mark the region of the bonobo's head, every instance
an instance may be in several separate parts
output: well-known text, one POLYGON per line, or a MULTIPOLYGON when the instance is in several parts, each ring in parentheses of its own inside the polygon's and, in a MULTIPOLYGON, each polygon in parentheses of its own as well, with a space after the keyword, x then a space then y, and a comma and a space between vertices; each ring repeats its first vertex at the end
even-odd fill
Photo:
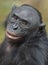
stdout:
POLYGON ((39 28, 41 25, 41 18, 38 11, 34 8, 31 6, 27 5, 23 5, 19 7, 14 7, 11 12, 8 18, 7 22, 6 35, 8 38, 16 40, 21 38, 30 36, 31 34, 34 35, 35 35, 35 33, 39 28))

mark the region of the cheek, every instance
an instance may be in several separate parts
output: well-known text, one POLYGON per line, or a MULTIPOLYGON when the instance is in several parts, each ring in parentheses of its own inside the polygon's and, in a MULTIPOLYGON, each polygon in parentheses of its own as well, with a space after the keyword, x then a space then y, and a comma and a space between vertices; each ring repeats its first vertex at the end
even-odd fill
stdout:
POLYGON ((12 26, 10 25, 8 25, 6 29, 7 31, 12 32, 13 32, 12 26))
POLYGON ((30 28, 21 28, 21 32, 26 35, 28 35, 30 32, 30 28))

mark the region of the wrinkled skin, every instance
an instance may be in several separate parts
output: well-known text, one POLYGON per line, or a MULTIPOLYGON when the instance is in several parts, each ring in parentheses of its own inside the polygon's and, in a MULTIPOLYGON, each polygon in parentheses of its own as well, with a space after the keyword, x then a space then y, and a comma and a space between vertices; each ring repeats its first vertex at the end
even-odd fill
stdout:
POLYGON ((7 18, 6 23, 5 21, 6 28, 6 32, 4 42, 1 44, 0 49, 0 65, 48 65, 47 59, 48 53, 48 40, 46 36, 46 33, 45 26, 42 21, 42 18, 40 12, 36 10, 36 9, 31 6, 27 5, 23 5, 19 7, 13 7, 13 8, 8 17, 7 18))
POLYGON ((31 7, 21 6, 23 7, 17 7, 13 10, 12 15, 11 14, 8 20, 8 22, 7 29, 6 29, 8 33, 9 33, 18 37, 22 37, 23 35, 23 37, 30 34, 31 33, 32 33, 36 30, 37 30, 40 25, 40 19, 38 15, 37 16, 38 13, 31 7), (33 23, 33 21, 34 21, 34 22, 33 23), (33 30, 33 31, 32 32, 32 30, 33 30))

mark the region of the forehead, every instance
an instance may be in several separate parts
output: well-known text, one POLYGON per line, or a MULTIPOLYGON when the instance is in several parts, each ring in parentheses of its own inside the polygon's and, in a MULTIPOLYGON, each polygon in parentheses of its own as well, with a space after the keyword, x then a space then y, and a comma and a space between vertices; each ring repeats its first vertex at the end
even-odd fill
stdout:
POLYGON ((37 11, 33 8, 28 6, 29 7, 25 6, 22 6, 17 8, 12 12, 21 18, 23 19, 31 22, 35 20, 38 21, 39 20, 39 16, 37 11))

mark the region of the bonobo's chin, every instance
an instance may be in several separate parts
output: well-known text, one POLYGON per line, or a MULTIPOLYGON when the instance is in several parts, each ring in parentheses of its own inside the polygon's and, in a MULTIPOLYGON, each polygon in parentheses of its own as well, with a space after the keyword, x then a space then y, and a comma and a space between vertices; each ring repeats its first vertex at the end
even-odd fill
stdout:
POLYGON ((18 40, 18 41, 22 39, 22 37, 17 36, 10 33, 6 31, 6 36, 8 39, 17 40, 18 40))

